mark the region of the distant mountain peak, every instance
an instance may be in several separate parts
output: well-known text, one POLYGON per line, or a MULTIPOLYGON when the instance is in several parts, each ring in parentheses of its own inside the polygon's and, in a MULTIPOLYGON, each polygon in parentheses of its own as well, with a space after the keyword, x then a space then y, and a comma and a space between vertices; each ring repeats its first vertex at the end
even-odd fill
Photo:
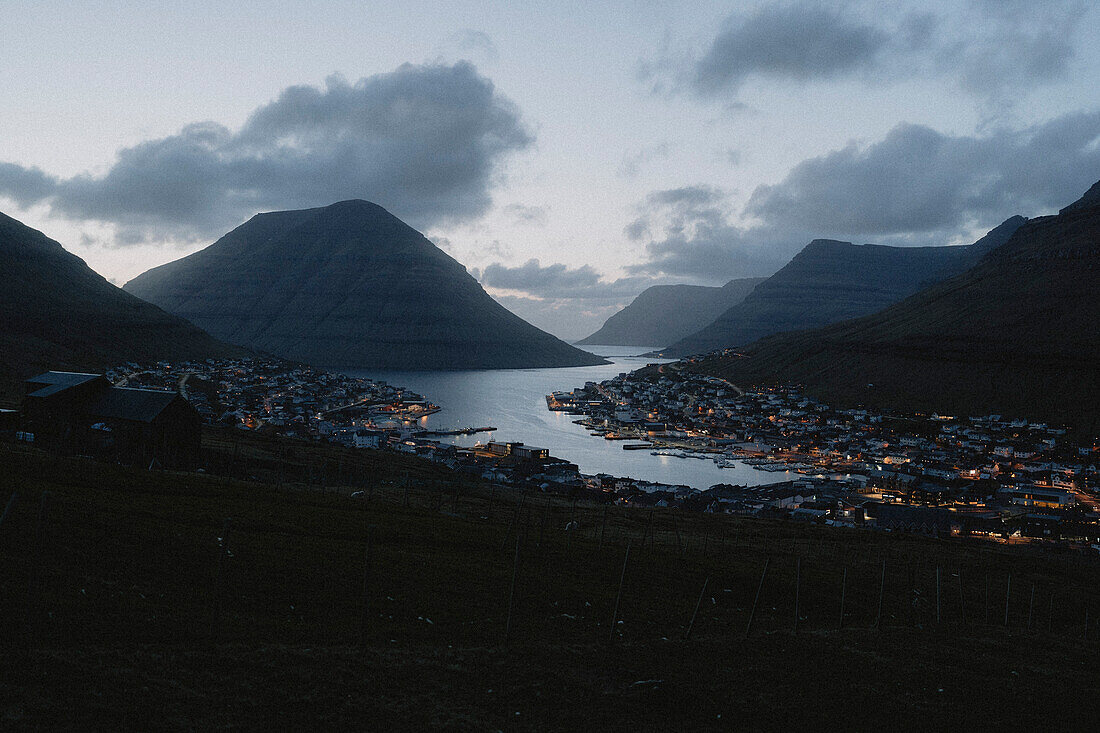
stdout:
POLYGON ((638 295, 630 304, 608 318, 599 330, 577 343, 597 345, 664 347, 700 329, 728 308, 742 301, 765 278, 745 278, 732 280, 720 287, 713 287, 683 284, 651 286, 638 295))
POLYGON ((317 208, 257 215, 201 251, 149 271, 126 284, 126 289, 194 322, 226 340, 294 360, 326 366, 385 369, 459 369, 576 366, 606 363, 603 359, 573 347, 527 323, 492 299, 461 265, 417 231, 380 206, 357 198, 317 208))

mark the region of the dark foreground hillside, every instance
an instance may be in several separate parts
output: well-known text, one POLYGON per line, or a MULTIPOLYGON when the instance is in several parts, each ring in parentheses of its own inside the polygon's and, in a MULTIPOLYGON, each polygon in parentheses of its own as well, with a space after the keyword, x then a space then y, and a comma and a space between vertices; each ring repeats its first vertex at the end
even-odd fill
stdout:
POLYGON ((472 484, 414 459, 210 433, 206 451, 210 469, 237 477, 132 471, 0 444, 2 500, 18 491, 19 501, 0 525, 0 625, 5 663, 0 666, 0 716, 6 725, 29 727, 161 728, 582 729, 644 730, 813 727, 853 729, 1039 726, 1061 728, 1097 717, 1100 568, 1091 558, 783 523, 580 504, 472 484), (575 533, 562 530, 571 517, 580 525, 575 533))

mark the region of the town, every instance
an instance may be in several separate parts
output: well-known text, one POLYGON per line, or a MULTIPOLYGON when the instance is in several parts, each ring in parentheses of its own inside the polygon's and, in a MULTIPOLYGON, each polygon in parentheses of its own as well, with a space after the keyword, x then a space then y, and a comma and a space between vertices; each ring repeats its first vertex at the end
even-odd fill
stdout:
MULTIPOLYGON (((863 409, 834 409, 790 386, 746 391, 721 379, 692 373, 680 363, 661 365, 545 396, 549 410, 571 413, 596 437, 621 441, 623 449, 644 450, 682 460, 713 460, 720 468, 741 464, 776 474, 776 482, 753 486, 720 483, 703 490, 605 474, 583 475, 576 464, 551 455, 551 449, 495 440, 464 447, 440 438, 494 430, 490 427, 428 431, 422 419, 442 409, 421 395, 399 386, 275 360, 237 359, 118 366, 99 378, 123 400, 153 390, 181 394, 203 423, 266 434, 416 455, 464 475, 503 487, 529 489, 597 502, 814 522, 819 524, 981 539, 1009 544, 1044 543, 1092 551, 1100 547, 1100 506, 1097 497, 1100 445, 1081 442, 1064 428, 989 415, 978 417, 884 413, 863 409)), ((58 394, 96 376, 52 372, 28 383, 28 395, 58 394)), ((89 428, 116 430, 116 444, 124 426, 99 409, 90 411, 89 428)), ((197 445, 198 435, 183 438, 183 445, 197 445)), ((44 446, 47 430, 40 426, 38 443, 44 446)), ((143 464, 157 452, 139 451, 143 464)), ((20 440, 35 440, 31 432, 18 432, 20 440)), ((163 449, 156 463, 167 466, 163 449)), ((164 422, 186 423, 179 415, 164 422)), ((117 449, 106 458, 120 459, 117 449)), ((80 451, 91 452, 86 440, 80 451)))
POLYGON ((942 536, 978 537, 1008 543, 1048 542, 1095 550, 1100 531, 1097 495, 1100 448, 1094 440, 1083 443, 1063 428, 992 415, 973 417, 877 412, 866 409, 834 409, 790 386, 746 391, 721 379, 689 372, 682 363, 658 365, 569 391, 547 395, 548 408, 585 416, 580 422, 604 439, 625 441, 624 449, 645 449, 686 459, 714 460, 721 467, 735 460, 761 470, 787 473, 795 478, 763 486, 716 485, 707 491, 662 495, 658 502, 707 511, 794 519, 942 536))

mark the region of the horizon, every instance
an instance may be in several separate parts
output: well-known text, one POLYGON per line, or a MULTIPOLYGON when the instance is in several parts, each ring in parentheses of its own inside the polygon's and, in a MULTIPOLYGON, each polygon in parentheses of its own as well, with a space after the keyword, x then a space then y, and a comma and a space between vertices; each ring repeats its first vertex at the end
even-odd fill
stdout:
POLYGON ((0 210, 54 238, 116 285, 208 245, 258 212, 313 207, 359 197, 381 205, 463 264, 500 303, 535 325, 571 342, 585 337, 650 284, 720 285, 733 278, 771 275, 813 238, 892 245, 967 245, 1009 216, 1051 214, 1080 196, 1100 175, 1100 95, 1087 72, 1100 63, 1099 9, 1083 3, 907 3, 882 10, 870 3, 760 2, 734 13, 721 3, 631 4, 530 13, 503 4, 479 13, 467 5, 363 9, 349 3, 255 7, 149 8, 115 14, 84 5, 9 3, 24 31, 0 52, 8 92, 0 128, 0 210))

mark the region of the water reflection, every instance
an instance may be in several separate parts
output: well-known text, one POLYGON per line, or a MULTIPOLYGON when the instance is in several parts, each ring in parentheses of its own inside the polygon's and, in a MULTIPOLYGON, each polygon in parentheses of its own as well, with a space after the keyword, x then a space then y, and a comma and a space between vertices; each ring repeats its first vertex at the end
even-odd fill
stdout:
POLYGON ((413 371, 343 370, 347 374, 381 380, 417 391, 443 408, 441 412, 419 418, 418 424, 425 429, 449 430, 470 427, 495 427, 496 431, 460 436, 442 436, 438 439, 466 446, 490 440, 517 441, 549 449, 552 455, 577 463, 583 473, 593 474, 601 472, 670 484, 683 484, 705 489, 717 483, 756 485, 786 480, 794 474, 762 472, 740 463, 720 469, 713 460, 662 455, 654 456, 648 450, 624 451, 621 443, 590 436, 583 427, 574 423, 580 417, 547 410, 544 396, 554 390, 566 390, 581 386, 587 381, 600 381, 640 367, 655 360, 636 356, 650 348, 586 347, 610 360, 612 364, 587 367, 540 369, 436 372, 413 371))

